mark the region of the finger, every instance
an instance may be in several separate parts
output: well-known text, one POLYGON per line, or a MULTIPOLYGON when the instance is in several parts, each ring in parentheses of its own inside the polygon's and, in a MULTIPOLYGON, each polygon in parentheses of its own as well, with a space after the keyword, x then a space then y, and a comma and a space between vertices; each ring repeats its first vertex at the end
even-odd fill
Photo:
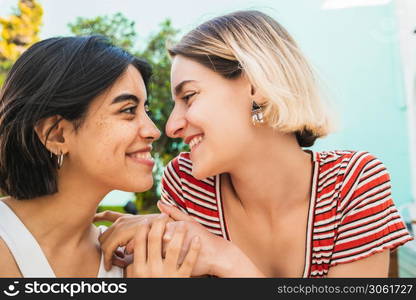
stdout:
POLYGON ((103 221, 107 221, 114 222, 120 217, 127 214, 125 214, 118 212, 107 210, 96 214, 95 215, 93 221, 94 222, 103 221))
POLYGON ((125 253, 128 254, 132 254, 134 251, 134 240, 130 240, 127 244, 125 248, 125 253))
POLYGON ((135 218, 134 220, 130 220, 130 226, 129 224, 122 226, 116 226, 115 223, 108 228, 104 233, 100 235, 99 239, 104 258, 104 263, 107 270, 111 265, 111 260, 114 252, 121 246, 125 246, 132 240, 133 240, 137 230, 137 227, 143 219, 137 222, 135 218))
POLYGON ((107 240, 109 236, 111 236, 113 232, 116 228, 115 224, 113 223, 112 225, 107 228, 104 232, 100 234, 99 239, 100 244, 102 245, 107 240))
POLYGON ((114 252, 118 247, 122 246, 126 246, 127 250, 126 249, 127 253, 132 253, 134 248, 134 242, 130 242, 133 240, 136 233, 138 224, 140 224, 141 221, 146 220, 150 223, 157 219, 160 214, 153 214, 149 215, 130 216, 124 219, 120 218, 103 233, 99 238, 103 252, 105 266, 108 271, 111 267, 111 260, 114 252))
POLYGON ((192 271, 197 261, 198 257, 201 247, 200 238, 197 236, 193 238, 191 243, 190 248, 182 264, 179 269, 179 273, 185 277, 190 277, 192 273, 192 271))
POLYGON ((102 254, 103 256, 104 266, 107 271, 111 269, 111 262, 114 253, 118 247, 119 246, 117 242, 113 243, 115 244, 110 244, 110 242, 106 242, 101 245, 102 254))
POLYGON ((167 223, 165 227, 165 232, 162 239, 162 257, 164 258, 166 257, 166 253, 167 247, 172 239, 175 229, 177 225, 177 222, 169 222, 171 223, 167 223))
POLYGON ((168 219, 167 215, 162 213, 152 224, 152 226, 149 232, 148 239, 148 260, 153 263, 155 263, 162 260, 162 239, 168 219))
POLYGON ((159 214, 139 215, 135 215, 135 216, 127 214, 122 214, 105 232, 100 235, 99 239, 100 243, 104 243, 106 239, 107 239, 112 235, 114 230, 116 230, 120 227, 122 228, 122 232, 124 232, 129 231, 130 233, 126 235, 130 235, 133 236, 136 232, 137 228, 134 226, 136 225, 140 222, 146 219, 150 221, 160 215, 159 214), (123 217, 125 218, 120 218, 123 217))
POLYGON ((165 231, 163 236, 163 240, 164 242, 168 242, 171 241, 175 231, 176 225, 177 227, 178 222, 169 222, 171 223, 167 223, 165 227, 165 231))
POLYGON ((109 270, 111 266, 111 260, 114 253, 117 252, 120 246, 124 246, 130 241, 134 239, 135 232, 133 230, 137 227, 132 227, 125 230, 116 230, 112 231, 110 235, 105 237, 105 239, 100 240, 104 263, 106 269, 109 270))
POLYGON ((125 260, 121 258, 114 256, 112 260, 112 264, 121 268, 126 268, 124 267, 128 266, 128 262, 125 260))
POLYGON ((176 269, 178 264, 178 258, 179 258, 182 247, 183 242, 185 235, 186 230, 183 222, 178 222, 176 226, 174 234, 171 241, 169 243, 167 247, 166 254, 165 258, 166 257, 165 261, 167 265, 174 266, 174 269, 176 269))
POLYGON ((157 203, 157 205, 160 211, 163 213, 167 214, 168 216, 176 221, 194 221, 194 219, 188 215, 184 213, 174 206, 168 205, 159 200, 157 203))
POLYGON ((135 269, 137 269, 144 268, 146 264, 147 258, 147 250, 148 244, 147 246, 148 235, 150 227, 148 220, 144 220, 139 226, 134 239, 134 261, 135 269))
MULTIPOLYGON (((133 253, 134 249, 134 242, 135 241, 131 240, 126 244, 125 251, 126 252, 124 253, 129 254, 133 253)), ((152 215, 152 218, 149 218, 149 223, 154 221, 160 214, 156 214, 158 215, 152 215)), ((169 217, 168 222, 172 222, 166 224, 166 227, 167 229, 169 225, 170 224, 175 221, 173 220, 170 218, 169 217)), ((166 231, 166 229, 165 228, 165 233, 166 231)))

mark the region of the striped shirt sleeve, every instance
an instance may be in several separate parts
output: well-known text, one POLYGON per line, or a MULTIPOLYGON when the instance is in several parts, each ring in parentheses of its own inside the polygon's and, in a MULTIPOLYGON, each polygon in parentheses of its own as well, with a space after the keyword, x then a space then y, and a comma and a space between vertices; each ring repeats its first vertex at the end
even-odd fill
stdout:
POLYGON ((338 226, 336 236, 331 263, 331 267, 341 263, 349 263, 369 256, 387 249, 392 250, 412 239, 393 202, 391 195, 391 190, 390 177, 383 163, 375 157, 367 153, 359 160, 355 161, 353 166, 350 166, 350 173, 345 184, 344 197, 340 203, 339 213, 341 213, 341 220, 338 226))
POLYGON ((165 168, 163 174, 161 186, 162 186, 161 191, 161 201, 166 204, 174 206, 178 208, 185 213, 187 213, 185 202, 182 191, 182 186, 180 177, 179 160, 179 156, 171 160, 165 168))

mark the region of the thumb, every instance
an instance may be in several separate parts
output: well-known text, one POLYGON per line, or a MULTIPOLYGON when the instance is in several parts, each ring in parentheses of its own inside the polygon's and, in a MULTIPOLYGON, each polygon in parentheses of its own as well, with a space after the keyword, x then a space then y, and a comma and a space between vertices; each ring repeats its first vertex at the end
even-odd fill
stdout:
POLYGON ((105 211, 95 214, 93 221, 94 222, 103 221, 107 221, 114 222, 119 218, 125 214, 118 212, 106 210, 107 211, 105 211))
POLYGON ((193 218, 179 210, 179 209, 173 206, 169 205, 166 204, 159 200, 157 203, 157 205, 159 209, 161 212, 166 214, 171 218, 176 221, 190 221, 194 222, 195 221, 193 218))

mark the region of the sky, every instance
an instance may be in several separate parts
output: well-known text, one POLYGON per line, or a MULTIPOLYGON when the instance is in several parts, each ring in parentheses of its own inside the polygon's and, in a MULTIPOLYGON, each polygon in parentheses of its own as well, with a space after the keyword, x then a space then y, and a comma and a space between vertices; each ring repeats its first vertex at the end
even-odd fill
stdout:
MULTIPOLYGON (((289 19, 286 15, 297 15, 298 10, 313 11, 318 7, 334 9, 364 5, 386 4, 392 0, 177 0, 173 1, 161 0, 43 0, 38 0, 44 9, 43 24, 40 34, 41 39, 57 36, 70 35, 68 24, 74 22, 77 17, 92 18, 97 16, 110 15, 120 12, 130 20, 135 22, 139 45, 145 43, 150 35, 157 32, 161 22, 168 18, 172 21, 173 27, 180 30, 179 37, 201 23, 213 17, 237 10, 250 9, 258 9, 274 17, 293 34, 297 32, 299 25, 310 26, 305 20, 297 20, 289 19)), ((13 7, 17 7, 18 0, 0 0, 0 17, 6 17, 12 13, 13 7)))
MULTIPOLYGON (((70 33, 67 24, 75 21, 77 17, 84 17, 89 18, 101 15, 111 15, 120 12, 129 19, 135 21, 136 25, 136 30, 139 36, 139 40, 145 40, 152 32, 157 32, 158 24, 167 18, 171 19, 174 27, 181 30, 184 33, 200 23, 215 16, 235 10, 256 8, 264 11, 271 10, 272 6, 276 7, 276 3, 285 1, 287 4, 287 0, 211 0, 207 1, 183 0, 168 1, 158 0, 143 1, 137 0, 38 0, 44 8, 43 25, 41 32, 42 39, 60 35, 69 35, 70 33)), ((17 6, 17 0, 0 0, 0 16, 6 17, 12 12, 12 8, 17 6)))

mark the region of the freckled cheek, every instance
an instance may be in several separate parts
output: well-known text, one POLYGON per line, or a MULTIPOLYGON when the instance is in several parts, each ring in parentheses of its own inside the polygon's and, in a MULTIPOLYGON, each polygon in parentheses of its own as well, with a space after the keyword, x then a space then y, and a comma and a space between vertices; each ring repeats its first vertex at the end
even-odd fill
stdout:
POLYGON ((97 163, 106 163, 115 162, 120 159, 124 159, 125 154, 129 149, 129 147, 133 144, 138 132, 138 126, 134 124, 115 124, 108 123, 97 125, 97 130, 91 135, 90 146, 90 150, 94 150, 95 154, 93 160, 97 163))

